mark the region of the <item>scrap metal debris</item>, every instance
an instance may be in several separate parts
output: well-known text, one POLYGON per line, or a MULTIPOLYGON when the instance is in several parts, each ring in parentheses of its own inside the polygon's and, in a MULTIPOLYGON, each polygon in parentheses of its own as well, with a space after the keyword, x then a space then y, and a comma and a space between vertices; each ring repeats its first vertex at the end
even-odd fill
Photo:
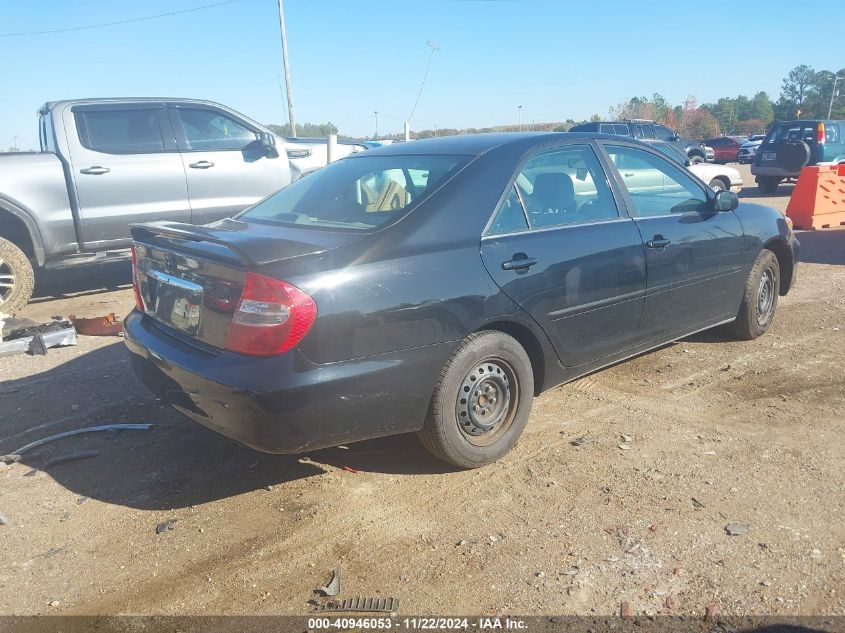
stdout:
POLYGON ((161 534, 165 532, 173 530, 178 520, 177 518, 171 518, 161 523, 156 526, 156 534, 161 534))
POLYGON ((117 430, 149 430, 154 424, 110 424, 73 430, 53 435, 30 443, 16 450, 9 454, 0 456, 0 462, 8 463, 12 463, 20 461, 21 455, 30 450, 37 447, 56 440, 75 435, 87 433, 117 430))
POLYGON ((725 527, 726 534, 733 536, 740 535, 747 533, 750 529, 750 525, 744 524, 740 524, 736 523, 734 524, 730 524, 725 527))
POLYGON ((48 348, 63 346, 72 346, 77 344, 76 331, 71 322, 60 317, 56 317, 50 322, 42 324, 34 324, 30 321, 20 321, 8 318, 4 315, 0 329, 0 357, 23 353, 27 353, 31 355, 45 355, 48 348))
POLYGON ((340 592, 340 573, 336 570, 332 570, 332 576, 330 582, 323 586, 316 589, 315 592, 321 593, 325 596, 332 597, 338 595, 340 592))
POLYGON ((590 444, 597 443, 599 438, 595 436, 585 435, 575 439, 570 442, 573 446, 581 446, 590 444))
POLYGON ((4 526, 8 524, 8 520, 4 514, 0 513, 0 526, 4 526))
POLYGON ((354 597, 345 599, 341 601, 330 601, 324 604, 316 604, 314 610, 318 612, 327 611, 360 612, 385 612, 389 613, 397 610, 399 606, 399 598, 365 597, 354 597))
POLYGON ((122 332, 122 323, 116 317, 114 313, 109 313, 108 315, 90 318, 80 318, 73 315, 68 316, 71 322, 80 334, 90 336, 119 336, 122 332))

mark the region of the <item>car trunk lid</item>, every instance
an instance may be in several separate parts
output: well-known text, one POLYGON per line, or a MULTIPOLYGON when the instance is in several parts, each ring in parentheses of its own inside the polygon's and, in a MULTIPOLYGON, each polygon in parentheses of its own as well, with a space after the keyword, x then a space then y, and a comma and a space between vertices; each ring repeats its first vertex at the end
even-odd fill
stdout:
POLYGON ((141 309, 150 317, 184 339, 212 351, 224 350, 235 313, 242 296, 247 275, 271 263, 312 255, 361 239, 362 235, 304 229, 291 229, 230 220, 226 220, 210 225, 200 226, 170 222, 149 223, 131 226, 134 254, 133 274, 141 309))

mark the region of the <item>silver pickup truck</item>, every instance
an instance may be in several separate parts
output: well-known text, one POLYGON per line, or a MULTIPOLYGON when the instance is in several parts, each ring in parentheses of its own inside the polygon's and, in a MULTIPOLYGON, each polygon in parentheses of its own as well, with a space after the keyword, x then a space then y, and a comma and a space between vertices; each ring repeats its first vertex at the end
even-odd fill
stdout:
POLYGON ((218 103, 180 99, 128 98, 48 102, 38 111, 41 152, 0 154, 0 312, 13 314, 27 304, 33 291, 35 267, 59 268, 129 257, 129 224, 153 220, 170 220, 202 224, 233 215, 291 182, 291 168, 284 148, 278 149, 276 137, 260 124, 218 103))

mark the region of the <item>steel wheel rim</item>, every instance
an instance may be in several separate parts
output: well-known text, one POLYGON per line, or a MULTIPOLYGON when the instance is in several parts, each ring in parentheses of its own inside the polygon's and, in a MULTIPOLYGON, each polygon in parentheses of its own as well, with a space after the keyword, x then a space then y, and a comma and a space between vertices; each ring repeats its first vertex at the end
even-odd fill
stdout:
POLYGON ((1 304, 8 300, 14 292, 16 284, 16 276, 10 265, 0 257, 0 304, 1 304))
POLYGON ((765 325, 769 319, 774 303, 774 294, 775 290, 774 275, 771 269, 767 268, 763 273, 758 289, 757 306, 757 321, 759 325, 765 325))
POLYGON ((466 440, 476 446, 488 446, 499 440, 509 429, 515 417, 519 393, 519 387, 514 370, 506 361, 496 358, 491 358, 475 364, 462 381, 458 391, 456 406, 456 418, 458 427, 466 440))

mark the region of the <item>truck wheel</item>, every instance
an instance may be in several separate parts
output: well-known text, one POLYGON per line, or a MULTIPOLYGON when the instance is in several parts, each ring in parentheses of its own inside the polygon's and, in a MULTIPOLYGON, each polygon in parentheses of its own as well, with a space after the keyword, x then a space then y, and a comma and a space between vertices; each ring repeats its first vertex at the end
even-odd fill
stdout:
POLYGON ((765 195, 771 195, 776 193, 780 179, 775 177, 759 177, 757 181, 759 192, 765 195))
POLYGON ((734 334, 741 340, 753 340, 766 332, 773 320, 777 305, 779 293, 780 273, 778 260, 772 251, 765 249, 760 252, 749 274, 737 318, 730 326, 734 334))
POLYGON ((30 300, 34 286, 34 276, 33 269, 27 257, 18 247, 8 240, 0 238, 0 312, 13 315, 22 309, 30 300))
POLYGON ((692 164, 700 164, 705 162, 705 158, 701 156, 696 154, 691 157, 690 160, 692 164))
POLYGON ((509 451, 517 442, 527 422, 533 401, 534 383, 531 363, 524 349, 513 337, 497 331, 483 331, 470 335, 460 343, 442 371, 439 383, 434 392, 424 426, 418 434, 423 445, 438 458, 461 468, 472 469, 493 462, 509 451))

